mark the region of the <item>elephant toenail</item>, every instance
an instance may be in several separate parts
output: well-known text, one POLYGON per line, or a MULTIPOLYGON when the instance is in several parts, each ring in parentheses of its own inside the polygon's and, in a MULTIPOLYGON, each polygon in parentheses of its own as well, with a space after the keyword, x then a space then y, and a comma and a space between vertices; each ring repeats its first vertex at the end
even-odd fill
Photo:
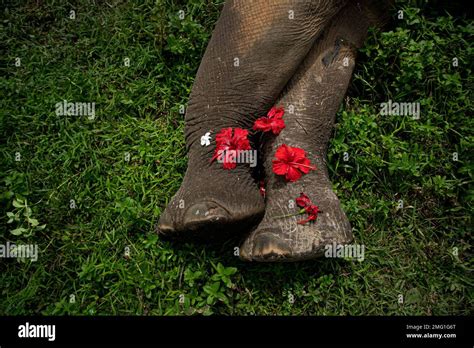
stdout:
POLYGON ((217 221, 223 219, 230 219, 228 212, 223 208, 212 202, 201 202, 193 205, 188 209, 184 215, 183 224, 188 227, 192 228, 199 224, 208 223, 213 221, 217 221))
POLYGON ((174 231, 174 230, 173 226, 169 225, 165 223, 159 223, 157 227, 157 231, 159 234, 163 234, 165 235, 170 233, 174 231))
POLYGON ((289 245, 276 236, 265 233, 264 235, 263 233, 255 237, 253 245, 252 254, 252 258, 258 260, 258 259, 265 260, 278 259, 282 259, 288 257, 293 253, 289 245))

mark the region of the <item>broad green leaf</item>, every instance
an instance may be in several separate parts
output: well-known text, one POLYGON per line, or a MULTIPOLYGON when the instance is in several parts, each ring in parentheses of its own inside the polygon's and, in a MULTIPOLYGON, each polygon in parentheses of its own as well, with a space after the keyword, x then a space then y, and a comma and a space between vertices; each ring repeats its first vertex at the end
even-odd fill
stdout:
POLYGON ((21 227, 10 231, 13 235, 17 235, 17 236, 22 234, 23 233, 27 231, 27 229, 21 227))
POLYGON ((21 208, 25 206, 16 199, 14 199, 13 202, 13 206, 17 208, 21 208))
POLYGON ((30 224, 34 227, 38 226, 39 224, 38 220, 33 218, 29 218, 29 216, 27 219, 30 224))

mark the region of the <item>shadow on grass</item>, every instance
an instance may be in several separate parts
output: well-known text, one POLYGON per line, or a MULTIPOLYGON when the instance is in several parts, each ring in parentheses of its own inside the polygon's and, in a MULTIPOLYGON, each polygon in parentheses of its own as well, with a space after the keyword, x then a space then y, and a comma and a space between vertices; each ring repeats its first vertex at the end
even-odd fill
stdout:
POLYGON ((207 244, 204 242, 182 242, 170 240, 164 241, 170 249, 174 250, 176 254, 180 255, 183 259, 190 260, 197 251, 203 251, 212 262, 216 263, 220 262, 228 267, 235 267, 246 285, 254 290, 265 289, 270 290, 275 293, 281 293, 284 289, 291 288, 294 282, 305 282, 310 278, 316 279, 326 275, 338 276, 346 272, 347 268, 348 262, 342 259, 330 259, 322 257, 311 260, 292 262, 247 262, 240 259, 235 253, 236 249, 241 243, 243 237, 234 237, 220 243, 215 243, 207 244))

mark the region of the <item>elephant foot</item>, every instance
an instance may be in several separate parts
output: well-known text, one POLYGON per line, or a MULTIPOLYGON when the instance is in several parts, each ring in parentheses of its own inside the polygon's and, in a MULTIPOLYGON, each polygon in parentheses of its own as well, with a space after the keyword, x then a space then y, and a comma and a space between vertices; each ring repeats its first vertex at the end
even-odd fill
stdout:
POLYGON ((248 169, 239 164, 237 168, 230 170, 223 169, 216 163, 209 164, 207 161, 205 166, 198 167, 190 164, 180 188, 161 215, 157 228, 158 234, 176 239, 202 240, 208 242, 221 239, 247 231, 261 219, 264 211, 264 204, 263 199, 259 192, 257 184, 248 169))
POLYGON ((278 182, 267 188, 268 202, 264 218, 257 227, 253 230, 240 247, 240 258, 247 261, 274 262, 290 262, 311 259, 323 256, 327 247, 334 244, 343 245, 350 243, 353 239, 350 223, 341 208, 339 200, 333 191, 328 181, 323 185, 315 184, 313 176, 318 176, 314 174, 308 176, 298 184, 288 185, 278 182), (300 196, 301 192, 310 198, 311 202, 318 207, 319 211, 315 220, 302 223, 311 216, 306 212, 299 214, 303 208, 297 204, 296 198, 300 196))
POLYGON ((354 66, 357 47, 361 46, 367 31, 367 21, 353 21, 361 12, 356 4, 349 3, 330 23, 308 54, 286 87, 276 104, 284 106, 286 110, 284 118, 286 126, 277 137, 269 137, 264 147, 264 163, 266 183, 266 211, 263 219, 242 244, 239 255, 243 260, 271 262, 299 261, 323 256, 329 246, 336 244, 341 246, 350 243, 353 239, 350 224, 330 184, 326 163, 327 146, 331 135, 336 113, 346 92, 354 66), (296 169, 282 165, 280 160, 272 161, 278 154, 288 154, 288 164, 296 162, 288 150, 283 151, 279 150, 284 145, 303 150, 314 169, 309 171, 307 165, 301 173, 295 176, 296 169), (301 192, 310 200, 307 206, 302 205, 301 192), (282 177, 282 171, 286 176, 282 177))

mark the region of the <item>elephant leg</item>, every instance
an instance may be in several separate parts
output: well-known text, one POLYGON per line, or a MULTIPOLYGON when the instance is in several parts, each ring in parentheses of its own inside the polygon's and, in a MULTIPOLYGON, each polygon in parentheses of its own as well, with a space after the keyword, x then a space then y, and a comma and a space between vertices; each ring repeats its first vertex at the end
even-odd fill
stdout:
MULTIPOLYGON (((188 238, 203 237, 207 240, 224 236, 235 231, 243 231, 263 217, 264 203, 252 174, 252 168, 247 164, 237 164, 236 169, 226 170, 217 161, 211 162, 215 146, 215 135, 224 128, 234 128, 251 129, 254 120, 268 111, 332 17, 343 7, 344 1, 273 0, 259 1, 236 0, 226 2, 199 68, 192 90, 185 117, 185 134, 188 157, 188 167, 180 188, 161 215, 157 231, 163 235, 188 238), (206 147, 205 133, 210 133, 210 145, 206 147)), ((256 145, 250 138, 250 143, 254 149, 256 145)))
POLYGON ((322 256, 326 245, 334 243, 345 244, 352 242, 351 226, 329 181, 326 160, 327 145, 332 131, 336 113, 344 96, 354 68, 356 51, 362 44, 366 36, 369 20, 362 18, 363 9, 359 5, 350 3, 332 20, 286 87, 277 104, 284 106, 286 111, 284 118, 287 127, 276 137, 269 137, 264 146, 264 160, 266 188, 266 208, 264 218, 245 240, 240 249, 240 257, 245 260, 262 261, 296 261, 322 256), (286 182, 282 176, 275 175, 272 170, 272 160, 278 147, 283 144, 304 149, 312 165, 318 167, 294 182, 286 182), (305 193, 321 211, 316 220, 302 224, 298 224, 307 214, 293 216, 301 210, 294 202, 301 192, 305 193), (294 113, 289 112, 294 107, 294 113))

